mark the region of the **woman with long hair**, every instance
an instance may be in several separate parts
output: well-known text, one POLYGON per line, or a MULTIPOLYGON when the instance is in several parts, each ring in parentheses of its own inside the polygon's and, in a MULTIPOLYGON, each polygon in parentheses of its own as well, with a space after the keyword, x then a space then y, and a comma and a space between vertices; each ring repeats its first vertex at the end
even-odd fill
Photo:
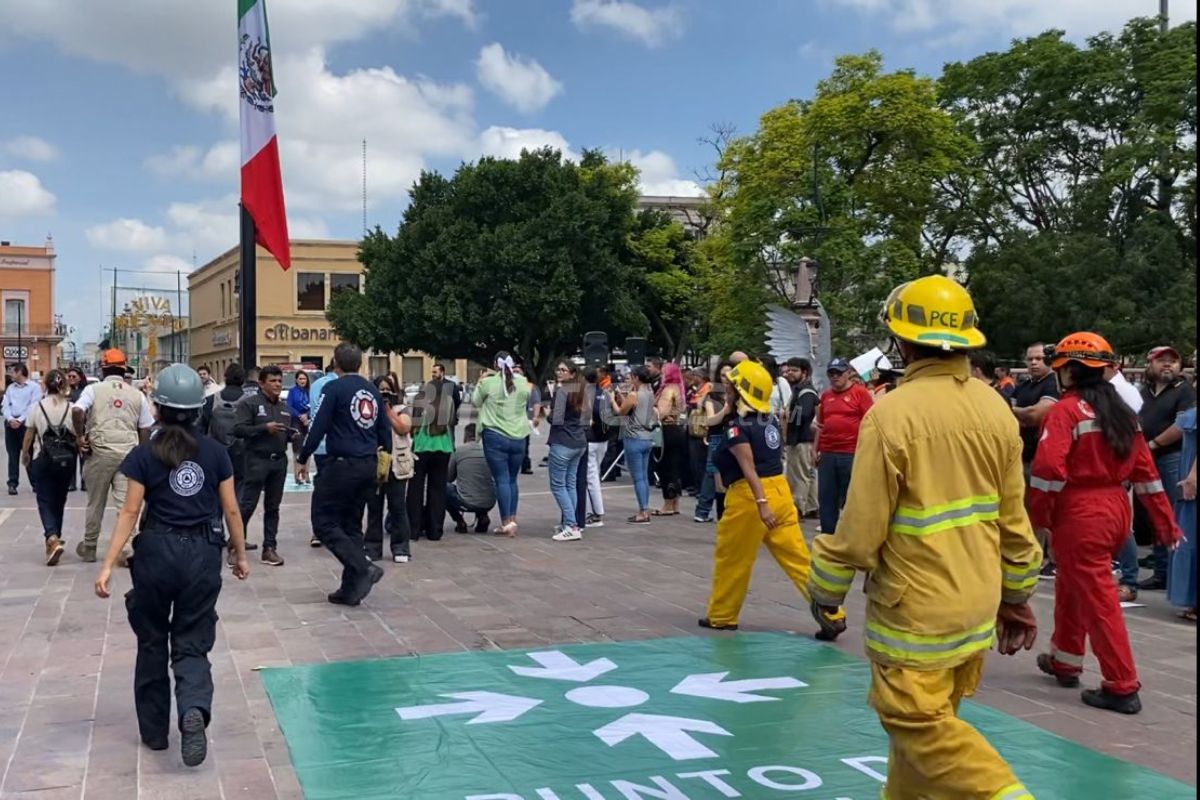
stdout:
POLYGON ((234 555, 233 574, 241 580, 249 575, 242 520, 235 495, 232 466, 226 447, 196 431, 196 421, 205 399, 200 375, 186 365, 174 364, 159 373, 153 396, 159 428, 150 440, 131 451, 119 468, 128 480, 126 497, 94 587, 99 598, 109 598, 112 569, 141 517, 141 525, 129 560, 132 588, 124 598, 129 620, 138 642, 134 675, 134 701, 142 742, 153 751, 167 749, 171 715, 171 684, 168 669, 174 673, 176 708, 183 764, 197 767, 207 754, 207 727, 211 720, 213 685, 208 654, 214 645, 217 617, 215 608, 220 591, 224 534, 213 525, 213 509, 222 508, 234 555))
POLYGON ((584 384, 574 363, 563 360, 556 367, 556 388, 550 411, 549 456, 548 469, 550 489, 560 509, 560 523, 552 538, 556 541, 578 541, 583 537, 578 523, 576 503, 577 479, 580 463, 586 452, 587 442, 582 422, 585 396, 584 384))
POLYGON ((530 421, 526 411, 531 386, 524 376, 515 373, 515 362, 507 351, 499 351, 495 361, 495 371, 487 371, 480 378, 473 394, 472 402, 477 410, 485 457, 495 482, 501 524, 493 533, 513 537, 518 533, 517 513, 519 494, 517 483, 525 453, 525 439, 530 433, 530 421))
MULTIPOLYGON (((66 370, 68 389, 68 399, 73 404, 77 402, 82 395, 84 389, 88 384, 85 374, 79 367, 72 366, 66 370)), ((75 467, 68 490, 70 492, 76 491, 77 487, 86 491, 86 485, 82 480, 81 468, 82 462, 77 456, 75 467)))
POLYGON ((43 377, 43 397, 27 416, 27 425, 22 448, 22 460, 33 484, 45 542, 45 564, 55 566, 60 559, 64 549, 62 538, 65 503, 76 471, 77 453, 71 419, 71 406, 66 373, 53 368, 43 377), (34 457, 35 444, 38 453, 34 457))
POLYGON ((651 452, 654 444, 654 432, 658 425, 655 409, 654 396, 651 387, 652 375, 647 367, 639 366, 631 372, 631 387, 628 393, 623 395, 615 393, 612 400, 614 413, 622 417, 621 432, 626 462, 633 482, 638 512, 627 520, 630 524, 646 524, 650 523, 649 496, 649 473, 651 452))
POLYGON ((391 556, 394 563, 406 563, 411 559, 410 538, 410 522, 408 517, 406 491, 414 472, 415 461, 411 446, 412 419, 399 394, 398 387, 389 376, 381 376, 374 381, 382 399, 392 434, 391 464, 386 480, 370 498, 367 505, 367 520, 364 543, 369 558, 375 562, 383 557, 383 544, 385 529, 390 539, 391 556))
POLYGON ((674 362, 667 362, 662 369, 662 380, 655 397, 656 407, 662 430, 662 453, 659 472, 660 486, 664 502, 662 508, 653 512, 654 516, 674 516, 679 514, 679 502, 686 482, 688 469, 688 444, 686 426, 686 388, 680 367, 674 362))
MULTIPOLYGON (((294 386, 289 390, 286 403, 296 423, 299 434, 293 441, 292 447, 294 457, 298 455, 308 428, 310 420, 311 396, 311 381, 307 372, 301 370, 296 373, 294 386)), ((308 478, 301 475, 299 465, 294 463, 294 479, 297 484, 308 484, 308 478)))
POLYGON ((1100 689, 1084 690, 1082 700, 1086 705, 1133 715, 1141 710, 1138 678, 1118 597, 1113 587, 1111 566, 1126 538, 1132 522, 1126 484, 1130 484, 1151 518, 1160 544, 1173 548, 1181 536, 1148 447, 1139 431, 1137 418, 1105 376, 1105 369, 1118 363, 1110 344, 1096 333, 1080 332, 1065 337, 1046 356, 1065 394, 1047 413, 1031 471, 1029 505, 1032 525, 1050 530, 1056 556, 1055 621, 1050 652, 1038 655, 1037 666, 1065 687, 1078 686, 1088 639, 1100 664, 1103 681, 1100 689))
POLYGON ((714 371, 710 389, 699 405, 707 431, 705 440, 706 452, 705 471, 697 497, 694 521, 700 523, 709 522, 714 516, 713 512, 715 503, 715 518, 719 521, 724 509, 725 486, 720 485, 720 477, 714 461, 715 456, 723 442, 730 420, 736 416, 736 395, 729 377, 734 365, 728 361, 722 361, 714 371))

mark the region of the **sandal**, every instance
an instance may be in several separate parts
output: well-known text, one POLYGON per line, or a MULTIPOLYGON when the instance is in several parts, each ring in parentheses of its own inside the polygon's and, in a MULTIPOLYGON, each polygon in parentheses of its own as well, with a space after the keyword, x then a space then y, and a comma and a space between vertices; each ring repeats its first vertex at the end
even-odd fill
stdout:
POLYGON ((662 511, 657 509, 650 512, 652 516, 659 517, 666 517, 679 515, 680 511, 662 511))
POLYGON ((517 536, 518 526, 516 522, 511 522, 502 525, 492 531, 493 535, 500 536, 506 536, 509 538, 514 538, 517 536))
POLYGON ((1177 615, 1180 619, 1194 623, 1197 622, 1197 609, 1187 609, 1179 612, 1177 615))

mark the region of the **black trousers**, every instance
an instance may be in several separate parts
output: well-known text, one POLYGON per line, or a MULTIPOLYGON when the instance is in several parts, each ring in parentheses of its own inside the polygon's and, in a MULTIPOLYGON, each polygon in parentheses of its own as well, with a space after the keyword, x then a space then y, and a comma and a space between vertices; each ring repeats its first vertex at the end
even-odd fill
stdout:
MULTIPOLYGON (((10 488, 15 488, 19 485, 21 456, 24 438, 26 433, 26 426, 22 425, 14 430, 5 421, 5 441, 8 463, 8 472, 7 483, 10 488)), ((31 476, 30 483, 34 481, 31 476)))
POLYGON ((364 545, 367 553, 377 558, 382 557, 385 527, 390 542, 392 556, 411 556, 410 541, 410 530, 406 499, 409 479, 398 480, 393 473, 389 472, 388 481, 371 494, 367 504, 367 520, 364 545))
POLYGON ((214 645, 217 616, 215 608, 220 591, 223 539, 208 526, 187 530, 151 526, 132 539, 134 554, 130 561, 132 587, 126 595, 127 616, 138 641, 134 678, 134 699, 140 734, 146 742, 164 741, 168 736, 171 713, 171 685, 167 666, 174 673, 177 720, 190 708, 200 709, 207 723, 211 718, 213 685, 208 654, 214 645))
POLYGON ((371 563, 364 549, 362 522, 364 511, 376 486, 376 456, 352 458, 326 456, 318 472, 310 508, 310 514, 313 531, 324 547, 338 559, 343 568, 340 592, 352 588, 368 574, 371 563))
POLYGON ((422 452, 417 455, 414 473, 408 488, 407 506, 412 538, 418 539, 424 536, 432 542, 442 539, 446 513, 446 499, 450 453, 436 452, 422 452))
POLYGON ((31 483, 33 484, 39 513, 45 537, 62 536, 64 510, 70 487, 75 474, 76 462, 63 467, 56 467, 50 459, 40 456, 33 460, 29 469, 31 483))
POLYGON ((263 533, 263 549, 276 549, 279 523, 279 513, 288 471, 288 459, 286 453, 273 458, 248 452, 246 459, 242 490, 238 498, 243 525, 247 528, 262 495, 264 502, 263 533))
POLYGON ((704 480, 708 455, 708 446, 706 438, 696 438, 688 435, 689 463, 690 470, 687 481, 685 481, 685 488, 690 488, 698 491, 702 485, 704 480))
POLYGON ((658 469, 659 481, 664 499, 670 500, 680 497, 687 480, 689 469, 689 458, 688 437, 684 426, 673 424, 662 426, 663 440, 662 454, 658 469))

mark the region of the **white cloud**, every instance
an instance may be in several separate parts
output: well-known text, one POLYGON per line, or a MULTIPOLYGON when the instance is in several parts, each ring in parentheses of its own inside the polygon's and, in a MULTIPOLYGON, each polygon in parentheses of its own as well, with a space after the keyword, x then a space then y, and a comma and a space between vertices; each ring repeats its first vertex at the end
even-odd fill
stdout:
POLYGON ((549 74, 537 61, 514 54, 508 54, 499 43, 492 43, 483 47, 476 62, 477 77, 483 86, 522 113, 532 113, 542 109, 563 90, 563 85, 549 74))
POLYGON ((171 271, 189 273, 193 268, 192 262, 179 256, 171 254, 159 254, 147 258, 143 263, 143 269, 158 272, 166 272, 171 271))
MULTIPOLYGON (((468 157, 477 153, 472 91, 468 86, 400 76, 389 67, 358 69, 339 76, 328 69, 322 50, 313 50, 301 57, 284 59, 277 66, 277 74, 288 76, 275 108, 288 209, 335 211, 358 209, 361 203, 362 139, 367 139, 369 197, 373 201, 403 198, 430 157, 468 157)), ((151 158, 147 165, 159 175, 176 175, 220 181, 231 189, 237 186, 240 161, 239 143, 229 138, 205 150, 185 145, 151 158)), ((190 81, 183 87, 182 98, 196 109, 222 114, 231 135, 237 130, 237 108, 232 67, 202 81, 190 81)))
POLYGON ((160 250, 167 246, 168 236, 163 228, 149 225, 138 219, 120 218, 107 223, 90 227, 84 232, 89 244, 96 248, 121 252, 140 253, 160 250))
MULTIPOLYGON (((236 22, 230 2, 164 2, 160 0, 61 0, 0 0, 0 15, 9 34, 53 44, 66 54, 122 65, 138 71, 181 78, 212 73, 232 58, 236 22)), ((357 39, 383 29, 410 29, 417 18, 452 16, 472 26, 477 18, 472 0, 359 0, 343 3, 315 2, 311 0, 279 0, 269 6, 271 32, 277 57, 357 39)))
POLYGON ((37 175, 21 170, 0 171, 0 217, 48 214, 55 210, 56 199, 54 194, 45 189, 37 175))
POLYGON ((579 160, 579 154, 572 151, 566 138, 559 132, 540 129, 518 129, 500 126, 491 126, 480 133, 478 146, 481 155, 507 159, 517 159, 522 150, 533 150, 548 146, 561 151, 564 158, 575 161, 579 160))
POLYGON ((59 155, 58 149, 48 142, 40 138, 32 136, 19 136, 0 143, 0 151, 4 152, 15 157, 33 161, 46 162, 56 160, 59 155))
MULTIPOLYGON (((1103 31, 1119 31, 1132 16, 1156 16, 1157 4, 1148 1, 1136 3, 1125 0, 1058 0, 1052 3, 1041 0, 959 0, 953 3, 930 0, 833 0, 838 4, 877 19, 882 16, 899 32, 936 35, 942 40, 962 43, 999 33, 1020 37, 1035 35, 1049 28, 1064 29, 1072 39, 1078 39, 1103 31)), ((1171 10, 1172 24, 1196 19, 1196 6, 1189 3, 1177 3, 1171 10)))
POLYGON ((645 195, 668 196, 678 197, 703 196, 704 192, 702 188, 696 181, 680 177, 674 160, 666 153, 656 150, 644 152, 635 149, 624 157, 639 170, 639 189, 645 195))
POLYGON ((623 0, 574 0, 571 10, 571 20, 580 29, 597 26, 609 28, 651 47, 657 46, 682 35, 683 19, 679 11, 673 6, 648 9, 636 3, 623 0))

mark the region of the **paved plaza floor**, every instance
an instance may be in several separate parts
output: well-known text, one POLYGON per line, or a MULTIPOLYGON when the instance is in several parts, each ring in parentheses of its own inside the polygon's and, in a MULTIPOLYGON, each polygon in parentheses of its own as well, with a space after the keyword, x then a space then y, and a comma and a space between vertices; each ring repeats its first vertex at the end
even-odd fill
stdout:
MULTIPOLYGON (((468 774, 475 764, 493 763, 476 796, 503 799, 776 796, 769 783, 802 785, 801 772, 747 773, 758 765, 791 765, 820 775, 826 787, 801 796, 864 799, 861 781, 887 752, 877 724, 865 706, 861 591, 850 595, 850 630, 835 646, 817 644, 804 602, 763 551, 738 634, 711 634, 696 628, 708 591, 714 526, 694 523, 688 514, 634 527, 621 523, 634 509, 628 483, 604 484, 609 524, 572 544, 549 540, 556 514, 543 469, 522 478, 522 535, 515 539, 448 532, 441 543, 417 542, 411 564, 383 564, 387 574, 361 608, 333 607, 324 598, 337 584, 336 562, 323 550, 309 548, 308 493, 286 494, 280 541, 286 567, 269 568, 254 560, 249 581, 225 580, 213 666, 216 691, 209 760, 194 771, 180 765, 177 735, 167 752, 151 752, 139 744, 132 704, 133 639, 120 598, 129 585, 126 571, 115 576, 114 599, 102 602, 92 594, 95 566, 79 564, 73 553, 82 526, 84 497, 76 492, 67 503, 67 554, 53 570, 41 565, 41 531, 30 491, 0 501, 0 799, 163 799, 347 797, 465 797, 468 788, 402 790, 414 774, 468 774), (576 778, 609 780, 603 784, 543 783, 533 767, 513 773, 512 762, 541 764, 553 774, 567 760, 582 764, 576 778), (390 726, 406 725, 402 735, 338 721, 376 702, 390 726), (476 655, 344 665, 344 672, 287 668, 452 653, 476 655), (554 708, 609 709, 586 720, 585 736, 554 708), (713 703, 761 690, 779 702, 730 700, 707 715, 691 702, 713 703), (704 779, 677 776, 724 769, 735 796, 704 779), (321 780, 358 759, 363 763, 357 782, 321 780), (644 731, 649 716, 676 720, 671 730, 644 731), (616 754, 627 773, 618 782, 602 759, 616 754), (400 756, 380 746, 380 738, 409 743, 400 756), (686 757, 664 765, 653 759, 674 747, 686 757), (813 763, 826 741, 837 760, 813 763), (545 679, 546 670, 567 676, 561 686, 545 679), (780 735, 755 738, 766 725, 780 735), (755 654, 787 654, 783 663, 755 654)), ((1196 786, 1196 629, 1174 617, 1161 593, 1147 593, 1126 615, 1142 680, 1144 713, 1131 719, 1088 708, 1035 669, 1032 652, 1008 659, 992 654, 972 718, 997 738, 1062 759, 1061 769, 1102 776, 1121 773, 1118 765, 1070 743, 1196 786)), ((1125 789, 1055 789, 1038 797, 1196 796, 1177 784, 1136 770, 1125 789)), ((1052 583, 1043 582, 1034 603, 1047 644, 1052 616, 1052 583)), ((1089 659, 1083 685, 1098 683, 1096 663, 1089 659)), ((262 541, 256 520, 249 538, 262 541)))

